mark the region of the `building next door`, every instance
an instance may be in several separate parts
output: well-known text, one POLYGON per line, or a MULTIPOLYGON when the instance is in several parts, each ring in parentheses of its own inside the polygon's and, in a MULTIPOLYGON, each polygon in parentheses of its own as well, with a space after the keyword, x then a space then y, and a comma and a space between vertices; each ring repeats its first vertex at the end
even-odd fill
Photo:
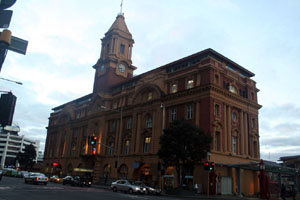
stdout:
POLYGON ((222 176, 221 181, 221 194, 224 195, 232 195, 232 177, 224 176, 222 176))

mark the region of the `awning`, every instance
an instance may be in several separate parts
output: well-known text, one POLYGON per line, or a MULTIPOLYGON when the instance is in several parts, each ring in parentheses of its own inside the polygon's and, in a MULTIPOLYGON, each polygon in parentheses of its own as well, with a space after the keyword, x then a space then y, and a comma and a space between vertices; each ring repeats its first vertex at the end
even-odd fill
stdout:
POLYGON ((93 172, 93 169, 89 169, 79 168, 74 168, 74 170, 72 171, 79 172, 93 172))

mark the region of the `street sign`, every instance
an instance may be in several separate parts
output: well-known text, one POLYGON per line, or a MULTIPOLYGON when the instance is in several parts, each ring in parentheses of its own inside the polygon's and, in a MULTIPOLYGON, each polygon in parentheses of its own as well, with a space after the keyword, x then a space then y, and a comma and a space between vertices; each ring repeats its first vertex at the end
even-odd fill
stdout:
POLYGON ((3 10, 12 6, 16 1, 17 0, 0 0, 0 10, 3 10))
MULTIPOLYGON (((18 53, 25 55, 26 53, 27 48, 28 44, 28 41, 12 36, 11 37, 11 42, 7 49, 15 52, 18 53)), ((0 36, 2 33, 3 32, 0 32, 0 36)))
POLYGON ((0 28, 8 28, 10 24, 11 19, 13 12, 14 11, 8 10, 0 10, 0 28))
POLYGON ((28 41, 12 36, 11 37, 11 43, 8 47, 8 51, 9 50, 25 55, 26 53, 27 48, 28 44, 28 41))

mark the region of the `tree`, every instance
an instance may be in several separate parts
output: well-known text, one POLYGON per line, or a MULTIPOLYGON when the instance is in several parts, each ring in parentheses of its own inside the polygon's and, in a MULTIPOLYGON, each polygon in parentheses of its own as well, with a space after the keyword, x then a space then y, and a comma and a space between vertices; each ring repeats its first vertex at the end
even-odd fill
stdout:
POLYGON ((28 167, 32 168, 35 162, 34 159, 36 159, 36 152, 35 147, 31 144, 26 146, 25 147, 24 153, 20 152, 19 151, 16 157, 16 161, 18 161, 20 165, 24 167, 25 169, 25 171, 28 167))
POLYGON ((182 119, 183 120, 177 120, 171 123, 170 127, 164 130, 164 134, 160 138, 161 149, 158 152, 159 157, 164 161, 165 165, 170 166, 174 166, 176 170, 177 174, 177 179, 178 183, 181 183, 180 174, 184 177, 187 170, 191 170, 191 172, 196 164, 201 162, 203 158, 206 158, 207 154, 210 150, 210 143, 212 142, 212 138, 210 134, 205 134, 203 130, 196 126, 191 124, 186 121, 182 119))

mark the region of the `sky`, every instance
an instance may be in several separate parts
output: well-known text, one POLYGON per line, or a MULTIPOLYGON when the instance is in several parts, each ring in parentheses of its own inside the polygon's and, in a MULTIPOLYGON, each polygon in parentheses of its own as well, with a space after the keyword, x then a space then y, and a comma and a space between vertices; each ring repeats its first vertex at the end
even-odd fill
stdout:
MULTIPOLYGON (((253 0, 249 1, 235 0, 131 0, 123 0, 123 10, 126 23, 135 41, 132 56, 133 64, 139 68, 134 72, 137 75, 184 57, 208 48, 212 48, 255 74, 253 78, 257 83, 259 104, 263 106, 259 111, 259 126, 261 159, 276 161, 282 156, 300 155, 300 97, 298 81, 300 72, 300 0, 253 0)), ((14 12, 9 29, 12 31, 12 35, 29 41, 26 56, 9 51, 0 73, 0 77, 22 82, 23 86, 8 81, 0 80, 0 91, 12 91, 17 97, 14 120, 21 128, 20 134, 32 139, 41 140, 40 150, 44 151, 49 116, 53 108, 92 92, 93 87, 94 71, 92 67, 100 57, 101 39, 111 26, 120 10, 121 0, 91 0, 87 1, 71 0, 45 0, 41 1, 33 0, 19 0, 10 8, 14 12)))

